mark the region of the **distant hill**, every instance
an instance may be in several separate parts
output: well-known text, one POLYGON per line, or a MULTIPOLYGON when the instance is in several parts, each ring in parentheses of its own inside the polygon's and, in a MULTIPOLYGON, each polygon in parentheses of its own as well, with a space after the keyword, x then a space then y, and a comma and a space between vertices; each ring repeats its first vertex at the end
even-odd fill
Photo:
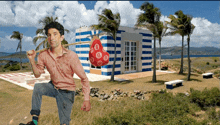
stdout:
MULTIPOLYGON (((220 55, 220 48, 212 47, 190 47, 190 55, 220 55)), ((181 55, 181 47, 173 46, 175 47, 162 47, 161 50, 162 55, 181 55)), ((1 52, 0 53, 0 59, 9 58, 19 58, 20 56, 20 52, 11 53, 1 52)), ((26 53, 26 51, 22 51, 22 53, 21 57, 23 58, 27 58, 26 53)), ((187 55, 187 47, 184 47, 184 55, 187 55)), ((157 48, 157 54, 159 54, 159 48, 157 48)), ((152 50, 152 55, 153 53, 153 48, 152 50)), ((38 52, 37 55, 39 54, 38 52)))
POLYGON ((0 52, 0 57, 3 56, 7 56, 13 53, 0 52))
MULTIPOLYGON (((0 59, 11 58, 19 58, 20 56, 20 52, 10 53, 0 52, 0 59)), ((27 58, 26 53, 26 51, 22 51, 21 54, 21 58, 27 58)), ((38 56, 38 53, 37 54, 38 56)))
MULTIPOLYGON (((220 55, 220 48, 210 47, 190 47, 190 55, 220 55)), ((181 47, 173 46, 175 47, 162 47, 161 49, 161 53, 164 55, 181 55, 181 47)), ((184 55, 187 55, 187 48, 189 47, 184 47, 184 55)), ((159 53, 159 48, 156 49, 157 53, 158 55, 159 53)), ((152 52, 153 54, 153 51, 152 52)))

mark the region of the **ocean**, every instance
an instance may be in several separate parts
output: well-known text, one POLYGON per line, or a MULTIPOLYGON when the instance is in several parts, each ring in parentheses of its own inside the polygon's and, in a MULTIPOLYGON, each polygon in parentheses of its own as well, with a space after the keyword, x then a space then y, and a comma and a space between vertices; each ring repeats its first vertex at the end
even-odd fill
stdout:
MULTIPOLYGON (((20 58, 9 58, 5 59, 0 59, 1 60, 8 60, 20 62, 20 58)), ((22 58, 22 63, 26 63, 30 61, 29 60, 28 58, 22 58)), ((0 63, 0 65, 5 65, 7 63, 0 63)), ((37 58, 34 59, 37 60, 37 58)))
MULTIPOLYGON (((181 55, 161 55, 161 59, 174 59, 181 58, 181 55)), ((190 55, 190 57, 220 57, 220 55, 190 55)), ((8 58, 6 59, 0 59, 1 60, 10 60, 20 62, 20 59, 18 58, 8 58)), ((29 62, 29 59, 27 58, 22 58, 22 62, 25 63, 29 62)), ((0 63, 0 65, 4 65, 7 63, 0 63)), ((184 58, 187 58, 187 55, 184 55, 184 58)), ((157 59, 159 59, 159 55, 157 55, 157 59)), ((37 60, 37 57, 34 59, 37 60)))

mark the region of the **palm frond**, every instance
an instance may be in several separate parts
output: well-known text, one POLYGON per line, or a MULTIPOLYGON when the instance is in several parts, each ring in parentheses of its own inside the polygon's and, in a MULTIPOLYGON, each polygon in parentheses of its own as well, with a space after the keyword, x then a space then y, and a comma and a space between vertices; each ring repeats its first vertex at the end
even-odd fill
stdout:
POLYGON ((42 46, 43 45, 45 41, 43 41, 40 43, 39 44, 36 48, 35 51, 39 50, 40 46, 42 46))
POLYGON ((66 31, 67 33, 71 32, 67 29, 64 29, 64 31, 66 31))
POLYGON ((36 34, 36 35, 39 34, 44 34, 44 29, 37 29, 36 34))
POLYGON ((108 18, 110 20, 114 20, 114 16, 111 10, 109 9, 104 9, 102 12, 102 14, 108 18))

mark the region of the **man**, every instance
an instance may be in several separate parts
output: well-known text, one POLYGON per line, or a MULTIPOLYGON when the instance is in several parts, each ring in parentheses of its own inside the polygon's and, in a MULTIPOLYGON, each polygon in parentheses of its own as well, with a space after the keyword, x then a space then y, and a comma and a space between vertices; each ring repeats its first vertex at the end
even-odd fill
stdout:
POLYGON ((36 78, 40 77, 41 74, 44 73, 44 67, 46 67, 51 77, 51 81, 48 83, 36 83, 34 87, 32 98, 32 108, 30 113, 33 117, 32 121, 26 124, 20 123, 20 125, 38 125, 38 118, 40 114, 41 103, 42 99, 42 95, 44 95, 56 98, 60 122, 60 125, 69 125, 72 106, 74 102, 75 90, 76 86, 73 79, 74 72, 81 78, 82 89, 84 94, 84 101, 81 110, 85 111, 89 111, 91 107, 90 100, 90 87, 88 79, 85 73, 78 57, 76 53, 72 51, 68 50, 61 45, 61 42, 64 38, 64 27, 60 23, 56 22, 49 23, 51 24, 46 25, 44 29, 48 38, 48 41, 50 45, 50 49, 46 50, 42 52, 38 55, 38 62, 39 63, 35 64, 35 60, 36 52, 33 50, 27 54, 31 64, 33 72, 36 78))

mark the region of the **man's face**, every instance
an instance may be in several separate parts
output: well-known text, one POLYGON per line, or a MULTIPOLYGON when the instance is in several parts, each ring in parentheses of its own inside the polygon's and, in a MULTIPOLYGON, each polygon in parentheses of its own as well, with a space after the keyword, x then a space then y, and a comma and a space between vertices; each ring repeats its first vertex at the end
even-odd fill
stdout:
POLYGON ((61 36, 58 30, 54 28, 50 28, 48 31, 47 37, 48 35, 48 41, 51 47, 54 48, 58 47, 61 43, 61 42, 64 38, 64 35, 61 36))

